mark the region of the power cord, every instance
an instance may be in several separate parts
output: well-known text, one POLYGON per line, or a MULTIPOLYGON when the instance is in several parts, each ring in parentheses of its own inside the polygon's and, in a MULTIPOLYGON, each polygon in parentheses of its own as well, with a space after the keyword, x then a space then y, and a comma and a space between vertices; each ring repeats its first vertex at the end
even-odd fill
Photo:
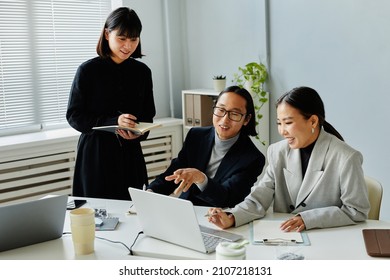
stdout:
MULTIPOLYGON (((129 252, 130 255, 133 255, 132 247, 134 246, 136 242, 140 235, 141 234, 143 234, 143 231, 140 231, 137 235, 133 243, 130 248, 124 243, 120 241, 111 240, 106 238, 100 237, 95 235, 95 238, 109 242, 123 245, 129 252)), ((71 236, 71 232, 63 232, 63 235, 70 234, 71 236)))
POLYGON ((133 243, 130 247, 129 252, 130 250, 130 255, 134 255, 132 249, 140 235, 141 234, 143 234, 143 231, 140 231, 137 235, 133 243))

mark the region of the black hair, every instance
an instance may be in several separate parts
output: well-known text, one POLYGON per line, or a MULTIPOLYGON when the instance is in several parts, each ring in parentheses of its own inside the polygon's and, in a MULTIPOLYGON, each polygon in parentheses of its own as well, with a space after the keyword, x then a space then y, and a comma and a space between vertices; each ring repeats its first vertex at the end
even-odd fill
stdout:
POLYGON ((255 136, 257 135, 256 128, 255 112, 254 105, 252 97, 249 92, 245 89, 238 86, 230 86, 226 88, 220 93, 215 101, 216 105, 219 99, 224 93, 231 92, 236 94, 242 97, 246 100, 246 118, 250 115, 250 119, 247 125, 244 125, 241 129, 241 133, 243 133, 246 135, 255 136))
POLYGON ((344 140, 340 133, 330 124, 325 120, 325 111, 323 102, 317 91, 309 87, 296 87, 279 97, 276 103, 276 109, 281 102, 285 102, 296 109, 308 120, 312 115, 316 115, 319 119, 320 128, 324 126, 324 130, 334 135, 341 140, 344 141, 344 140))
MULTIPOLYGON (((122 36, 129 38, 136 38, 140 36, 142 29, 142 25, 140 20, 138 16, 135 11, 129 8, 125 7, 120 7, 110 13, 106 20, 99 39, 96 50, 98 55, 103 58, 107 58, 111 56, 111 51, 108 42, 105 37, 105 33, 106 31, 110 32, 117 29, 117 35, 122 36)), ((132 53, 131 57, 136 58, 140 58, 143 56, 141 50, 141 42, 140 40, 136 50, 132 53)))

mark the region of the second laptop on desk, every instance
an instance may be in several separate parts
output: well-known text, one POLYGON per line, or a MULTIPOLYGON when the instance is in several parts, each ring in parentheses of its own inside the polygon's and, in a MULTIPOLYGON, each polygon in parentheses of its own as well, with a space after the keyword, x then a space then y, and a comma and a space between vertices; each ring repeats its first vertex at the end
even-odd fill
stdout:
POLYGON ((210 248, 205 245, 204 236, 221 241, 236 241, 242 239, 242 236, 228 232, 200 226, 197 219, 193 205, 190 201, 141 190, 133 188, 129 188, 130 195, 135 206, 139 222, 145 235, 188 248, 205 253, 210 253, 214 251, 218 243, 214 243, 210 248))

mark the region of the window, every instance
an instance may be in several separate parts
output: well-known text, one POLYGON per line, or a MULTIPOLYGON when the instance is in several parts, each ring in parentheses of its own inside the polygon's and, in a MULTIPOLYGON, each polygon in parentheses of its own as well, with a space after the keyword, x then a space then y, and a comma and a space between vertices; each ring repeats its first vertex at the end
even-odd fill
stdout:
POLYGON ((10 0, 6 1, 0 0, 0 135, 6 135, 52 128, 63 125, 67 123, 65 117, 70 89, 77 67, 86 60, 96 56, 96 47, 104 22, 111 10, 111 0, 10 0))

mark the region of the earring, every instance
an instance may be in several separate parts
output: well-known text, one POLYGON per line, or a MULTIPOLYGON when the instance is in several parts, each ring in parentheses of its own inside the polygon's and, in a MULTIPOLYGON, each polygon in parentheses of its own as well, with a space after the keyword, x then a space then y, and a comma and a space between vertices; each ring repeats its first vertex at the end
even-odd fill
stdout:
POLYGON ((311 133, 314 134, 315 130, 312 126, 311 133))

